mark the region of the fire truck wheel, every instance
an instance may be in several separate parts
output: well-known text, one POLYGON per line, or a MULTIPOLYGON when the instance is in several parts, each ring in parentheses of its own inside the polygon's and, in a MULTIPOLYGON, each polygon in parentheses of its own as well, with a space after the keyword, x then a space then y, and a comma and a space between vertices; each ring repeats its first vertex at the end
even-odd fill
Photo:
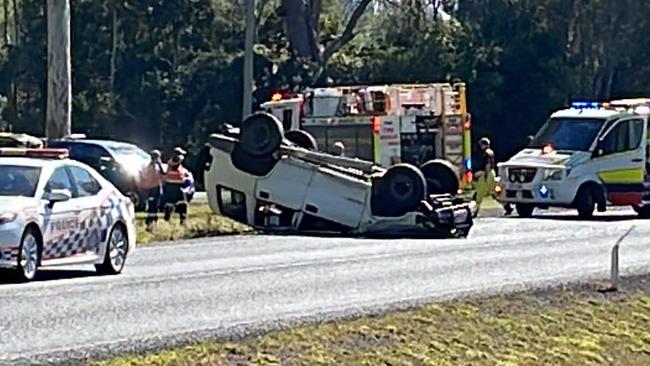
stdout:
POLYGON ((284 133, 282 123, 274 116, 268 113, 258 112, 248 117, 242 122, 239 141, 244 150, 250 155, 254 157, 266 157, 271 155, 279 149, 283 138, 284 133))
POLYGON ((458 177, 453 169, 443 162, 434 160, 425 163, 421 168, 422 174, 424 175, 427 185, 427 194, 448 194, 455 195, 458 193, 459 185, 458 177))
POLYGON ((302 148, 313 151, 318 151, 318 145, 316 141, 312 135, 305 131, 301 130, 291 130, 285 133, 285 138, 292 143, 302 148))
POLYGON ((378 182, 379 186, 378 188, 380 206, 379 210, 386 216, 400 216, 412 211, 416 211, 424 198, 425 200, 426 186, 426 182, 421 171, 412 165, 406 164, 399 164, 390 168, 378 182))
POLYGON ((256 176, 265 176, 271 172, 277 161, 273 156, 256 157, 251 155, 241 146, 237 145, 236 144, 231 154, 231 160, 234 167, 243 172, 256 176))

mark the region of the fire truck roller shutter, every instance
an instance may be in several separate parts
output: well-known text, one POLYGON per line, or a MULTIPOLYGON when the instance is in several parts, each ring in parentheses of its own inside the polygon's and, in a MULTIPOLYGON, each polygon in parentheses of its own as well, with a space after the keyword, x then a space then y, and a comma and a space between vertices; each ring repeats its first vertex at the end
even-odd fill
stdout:
POLYGON ((263 112, 257 112, 248 117, 242 122, 239 140, 241 146, 251 157, 266 157, 270 156, 280 148, 284 134, 284 129, 281 122, 274 115, 263 112))
POLYGON ((301 130, 290 130, 285 133, 285 138, 292 143, 302 148, 313 151, 318 151, 318 145, 315 139, 312 135, 305 131, 301 130))
POLYGON ((426 189, 426 182, 422 173, 417 167, 409 164, 398 164, 386 170, 386 173, 373 184, 372 210, 375 215, 381 216, 392 217, 401 216, 409 212, 417 210, 421 203, 425 199, 426 189))
POLYGON ((455 167, 450 162, 443 160, 437 159, 435 160, 431 160, 422 165, 420 169, 425 178, 427 185, 427 194, 448 194, 457 195, 459 188, 459 179, 455 167))

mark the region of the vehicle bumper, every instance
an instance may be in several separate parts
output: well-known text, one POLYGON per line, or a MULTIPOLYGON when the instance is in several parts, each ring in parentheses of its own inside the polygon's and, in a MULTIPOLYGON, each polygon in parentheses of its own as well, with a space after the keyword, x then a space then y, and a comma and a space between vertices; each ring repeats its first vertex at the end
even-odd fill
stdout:
POLYGON ((19 247, 22 234, 22 228, 16 223, 11 223, 9 224, 0 225, 0 268, 15 268, 17 265, 19 247))
POLYGON ((501 203, 522 203, 533 204, 541 206, 563 206, 570 205, 574 199, 568 193, 566 187, 561 181, 557 182, 534 182, 523 184, 515 184, 501 181, 497 183, 497 192, 496 199, 501 203))
POLYGON ((398 218, 381 218, 371 225, 366 228, 364 234, 371 235, 411 237, 443 237, 466 236, 469 232, 473 225, 472 203, 453 203, 445 204, 435 200, 425 205, 419 212, 413 212, 398 218))

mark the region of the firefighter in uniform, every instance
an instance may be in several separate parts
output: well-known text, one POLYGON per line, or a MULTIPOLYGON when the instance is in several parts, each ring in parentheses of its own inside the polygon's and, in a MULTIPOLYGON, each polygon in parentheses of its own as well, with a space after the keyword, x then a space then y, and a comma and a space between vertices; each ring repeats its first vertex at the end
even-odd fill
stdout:
POLYGON ((475 200, 479 209, 484 198, 493 196, 495 187, 495 158, 494 153, 490 146, 490 140, 484 136, 479 142, 479 146, 481 150, 479 164, 476 164, 474 173, 475 181, 475 200))
POLYGON ((169 221, 173 212, 176 211, 180 217, 180 223, 184 224, 187 217, 187 206, 193 195, 194 191, 194 180, 191 172, 182 165, 186 153, 182 148, 178 147, 174 149, 172 156, 169 160, 163 186, 164 220, 169 221))
POLYGON ((158 219, 158 212, 160 209, 163 181, 165 176, 165 172, 162 163, 160 150, 152 150, 150 153, 151 161, 141 172, 141 187, 146 190, 147 208, 146 229, 151 232, 154 229, 158 219))

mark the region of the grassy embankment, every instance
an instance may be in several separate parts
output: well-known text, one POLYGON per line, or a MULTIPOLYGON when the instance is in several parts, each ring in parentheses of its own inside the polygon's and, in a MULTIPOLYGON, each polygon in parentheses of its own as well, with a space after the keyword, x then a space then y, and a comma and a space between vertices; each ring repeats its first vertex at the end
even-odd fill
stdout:
POLYGON ((164 221, 160 214, 157 226, 153 233, 150 233, 145 230, 145 223, 146 213, 138 213, 136 216, 138 245, 145 245, 153 242, 196 238, 213 236, 241 234, 253 232, 251 228, 224 217, 213 214, 207 204, 191 204, 188 210, 188 218, 185 225, 180 225, 178 215, 174 214, 169 222, 164 221))
POLYGON ((605 295, 595 292, 593 287, 572 290, 505 296, 425 306, 418 309, 356 320, 305 326, 279 331, 233 343, 210 342, 161 352, 154 355, 124 357, 102 362, 106 366, 175 365, 415 365, 650 365, 650 282, 645 278, 642 286, 628 292, 605 295))

